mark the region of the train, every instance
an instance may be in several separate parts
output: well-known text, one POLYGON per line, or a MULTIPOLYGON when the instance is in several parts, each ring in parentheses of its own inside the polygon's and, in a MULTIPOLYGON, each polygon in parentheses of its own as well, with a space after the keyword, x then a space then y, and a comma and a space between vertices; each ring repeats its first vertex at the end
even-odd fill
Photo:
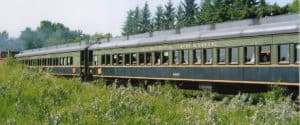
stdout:
POLYGON ((25 50, 16 55, 16 59, 32 68, 39 67, 56 75, 63 76, 80 77, 84 80, 91 80, 100 78, 115 79, 153 80, 210 83, 260 85, 270 85, 299 86, 299 73, 300 55, 299 32, 299 14, 290 14, 275 16, 212 24, 178 28, 170 30, 149 32, 135 35, 122 36, 103 39, 96 41, 85 41, 78 43, 67 44, 29 50, 25 50))
POLYGON ((7 50, 3 51, 5 50, 0 50, 0 64, 2 64, 6 58, 10 57, 14 57, 15 55, 19 53, 17 50, 15 50, 11 51, 7 50))

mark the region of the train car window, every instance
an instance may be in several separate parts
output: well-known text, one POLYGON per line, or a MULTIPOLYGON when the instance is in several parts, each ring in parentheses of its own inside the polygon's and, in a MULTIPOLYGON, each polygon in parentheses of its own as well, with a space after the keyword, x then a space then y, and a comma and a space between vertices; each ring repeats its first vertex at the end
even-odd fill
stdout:
POLYGON ((70 57, 67 57, 67 65, 70 65, 70 57))
POLYGON ((193 64, 201 64, 202 62, 201 58, 202 56, 202 51, 199 49, 195 50, 193 50, 193 64))
POLYGON ((101 65, 105 65, 107 63, 105 62, 106 58, 105 60, 106 56, 105 55, 101 55, 101 65))
POLYGON ((267 45, 268 46, 260 46, 259 49, 259 60, 260 64, 270 64, 271 56, 271 46, 267 45))
POLYGON ((163 54, 163 62, 162 63, 166 65, 170 64, 169 63, 169 52, 168 51, 164 51, 163 54))
POLYGON ((226 49, 224 48, 220 48, 217 50, 218 54, 218 64, 226 64, 226 49))
POLYGON ((255 64, 255 47, 251 46, 252 47, 245 47, 245 64, 255 64))
POLYGON ((64 65, 67 65, 67 58, 65 56, 64 61, 64 65))
POLYGON ((180 56, 180 52, 182 51, 178 50, 174 50, 176 51, 173 51, 173 64, 179 64, 180 62, 179 63, 180 56))
POLYGON ((125 65, 130 65, 130 54, 125 54, 125 65))
POLYGON ((60 65, 64 65, 64 58, 62 56, 60 59, 60 65))
POLYGON ((113 60, 112 61, 113 65, 117 65, 118 57, 118 55, 116 54, 113 55, 113 60))
POLYGON ((212 53, 212 49, 204 49, 204 57, 205 61, 204 59, 205 64, 212 64, 213 60, 212 53))
POLYGON ((152 53, 151 52, 147 52, 146 55, 146 63, 147 65, 151 65, 152 63, 152 53))
POLYGON ((118 54, 118 65, 122 65, 123 63, 123 54, 118 54))
POLYGON ((132 65, 136 65, 137 63, 137 54, 135 53, 131 53, 131 63, 132 65))
POLYGON ((139 65, 144 65, 145 63, 145 54, 143 53, 139 53, 139 65))
POLYGON ((238 48, 229 48, 229 54, 230 58, 229 56, 230 61, 229 59, 230 64, 238 64, 238 48))
POLYGON ((44 58, 43 61, 43 65, 46 66, 47 62, 46 63, 46 58, 44 58))
POLYGON ((40 59, 38 59, 37 62, 38 62, 38 66, 40 66, 40 59))
POLYGON ((156 52, 154 53, 155 57, 155 63, 156 65, 160 65, 161 63, 161 53, 160 52, 156 52))
POLYGON ((288 64, 289 62, 289 58, 290 60, 289 55, 289 45, 287 44, 283 45, 279 45, 278 48, 278 62, 281 64, 288 64))
POLYGON ((95 66, 98 65, 98 56, 94 56, 93 63, 95 66))
POLYGON ((51 58, 49 58, 50 64, 52 67, 53 63, 53 59, 51 58))
POLYGON ((187 50, 183 50, 182 52, 181 50, 182 56, 181 55, 182 58, 182 64, 189 64, 189 51, 187 50))
POLYGON ((56 58, 56 65, 59 65, 59 58, 56 58))
POLYGON ((111 61, 111 55, 107 54, 109 55, 106 55, 106 62, 104 62, 108 65, 110 65, 111 61))
POLYGON ((295 47, 295 62, 296 64, 300 64, 300 44, 296 44, 295 47))
POLYGON ((73 65, 73 57, 70 57, 70 65, 73 65))

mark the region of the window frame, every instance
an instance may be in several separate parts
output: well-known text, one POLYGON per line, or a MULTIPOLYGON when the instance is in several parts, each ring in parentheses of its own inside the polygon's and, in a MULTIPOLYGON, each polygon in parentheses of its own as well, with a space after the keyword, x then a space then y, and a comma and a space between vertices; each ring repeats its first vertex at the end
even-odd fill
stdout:
POLYGON ((291 59, 290 54, 290 44, 279 44, 277 47, 278 54, 277 52, 278 56, 277 54, 277 60, 278 64, 283 64, 281 65, 290 64, 290 57, 291 59), (288 57, 287 61, 281 61, 280 57, 281 59, 281 51, 280 47, 282 46, 287 46, 288 51, 287 54, 288 52, 288 57))
POLYGON ((239 47, 229 47, 228 49, 229 59, 228 60, 230 61, 228 61, 230 65, 239 65, 239 47), (232 62, 232 58, 231 60, 232 56, 232 49, 237 49, 237 62, 232 62))
POLYGON ((226 53, 226 48, 222 47, 222 48, 217 48, 217 64, 221 65, 225 65, 226 63, 226 59, 227 61, 226 57, 227 51, 226 53), (222 49, 223 50, 224 48, 224 53, 225 51, 224 56, 224 60, 225 58, 224 62, 220 62, 220 50, 222 49))
POLYGON ((213 48, 204 48, 203 51, 204 59, 203 64, 208 65, 212 65, 213 63, 213 48), (211 50, 211 59, 210 63, 207 62, 207 50, 211 50))
POLYGON ((199 65, 203 64, 203 58, 202 60, 203 56, 203 49, 193 49, 193 64, 195 65, 199 65), (201 62, 197 63, 198 61, 198 59, 196 63, 197 56, 197 50, 200 51, 200 61, 201 62))
POLYGON ((296 43, 295 45, 294 43, 294 64, 299 65, 300 63, 300 43, 296 43), (297 45, 299 45, 299 53, 297 53, 297 45), (299 60, 297 60, 297 56, 299 56, 299 60))
POLYGON ((170 63, 170 52, 166 50, 164 51, 162 51, 162 65, 169 65, 170 63), (165 56, 165 54, 166 53, 169 55, 165 56), (167 59, 166 61, 164 60, 167 59), (166 57, 166 58, 165 59, 165 57, 166 57))
POLYGON ((181 50, 181 56, 180 54, 181 58, 180 64, 185 65, 189 65, 189 61, 190 63, 189 58, 190 60, 189 56, 190 52, 189 54, 189 49, 183 49, 185 50, 181 50), (185 54, 187 54, 186 56, 187 58, 187 62, 185 62, 185 54), (185 53, 185 52, 186 52, 187 53, 185 53))
POLYGON ((262 65, 267 65, 271 64, 272 52, 272 46, 270 45, 258 45, 258 56, 259 60, 258 58, 258 63, 262 65), (261 60, 261 56, 262 52, 261 54, 262 48, 263 47, 269 47, 269 61, 267 62, 262 62, 261 60))
POLYGON ((173 53, 172 56, 172 60, 173 60, 172 64, 176 65, 180 65, 181 63, 180 59, 181 55, 180 54, 181 54, 181 50, 173 50, 172 53, 173 53), (179 53, 178 54, 176 57, 179 57, 177 58, 178 60, 177 59, 178 62, 177 64, 175 60, 175 53, 179 53))
POLYGON ((256 57, 257 53, 256 52, 256 46, 244 46, 244 59, 243 60, 245 65, 255 65, 256 63, 257 58, 256 57), (250 61, 247 61, 247 48, 249 47, 253 47, 254 57, 254 61, 252 64, 251 60, 252 58, 251 56, 250 61))
POLYGON ((131 57, 130 61, 130 65, 137 65, 137 56, 138 54, 137 53, 130 53, 130 57, 131 57), (133 55, 135 54, 135 60, 135 61, 133 61, 133 57, 134 57, 133 55), (132 62, 136 62, 134 63, 132 62))
POLYGON ((138 55, 139 58, 138 59, 139 63, 138 61, 139 64, 137 65, 146 65, 145 61, 146 63, 145 56, 146 58, 145 54, 146 56, 145 52, 139 52, 138 55), (141 59, 143 62, 141 64, 141 59), (142 59, 141 57, 142 55, 142 59))

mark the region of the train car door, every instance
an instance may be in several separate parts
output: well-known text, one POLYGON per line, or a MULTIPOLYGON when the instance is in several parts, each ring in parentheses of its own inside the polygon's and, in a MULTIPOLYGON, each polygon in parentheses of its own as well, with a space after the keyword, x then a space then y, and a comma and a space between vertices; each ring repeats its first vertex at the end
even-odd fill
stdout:
POLYGON ((91 71, 90 70, 89 66, 92 65, 93 59, 93 51, 89 51, 88 49, 84 49, 86 50, 81 51, 80 56, 80 61, 81 69, 80 67, 81 71, 80 69, 81 74, 80 75, 82 80, 84 81, 88 81, 93 79, 92 76, 93 75, 91 71))

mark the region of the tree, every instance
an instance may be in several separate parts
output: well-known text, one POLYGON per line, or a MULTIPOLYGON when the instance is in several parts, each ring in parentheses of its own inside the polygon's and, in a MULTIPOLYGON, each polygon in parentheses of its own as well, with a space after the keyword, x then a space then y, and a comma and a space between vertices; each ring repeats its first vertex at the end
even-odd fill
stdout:
POLYGON ((127 14, 127 16, 125 24, 122 29, 123 30, 122 34, 125 35, 130 35, 134 34, 134 26, 133 28, 134 24, 133 25, 134 21, 134 13, 135 15, 134 11, 130 10, 129 10, 127 14))
POLYGON ((181 3, 177 8, 176 21, 176 27, 179 28, 185 25, 184 22, 185 22, 185 18, 184 11, 181 3))
POLYGON ((292 4, 290 5, 288 5, 288 12, 291 13, 299 13, 299 3, 300 5, 299 0, 294 0, 292 4))
POLYGON ((198 8, 196 2, 195 4, 195 0, 185 0, 184 5, 183 4, 186 18, 185 23, 186 26, 192 26, 197 25, 196 16, 196 15, 198 8))
POLYGON ((164 20, 165 28, 166 30, 170 29, 174 29, 175 25, 174 27, 175 21, 175 8, 173 6, 173 2, 172 4, 171 0, 169 0, 167 4, 168 5, 165 5, 164 20))
POLYGON ((139 7, 136 7, 135 12, 134 10, 134 14, 133 18, 134 16, 133 25, 133 32, 134 34, 141 33, 141 16, 139 7))
POLYGON ((157 9, 154 20, 154 30, 159 31, 160 30, 164 30, 165 28, 164 22, 164 18, 163 14, 164 16, 164 11, 162 6, 158 6, 157 9))
POLYGON ((25 48, 28 49, 38 48, 42 47, 42 43, 40 39, 37 37, 37 33, 32 30, 31 29, 27 27, 24 31, 21 31, 21 34, 19 38, 20 40, 24 41, 25 45, 25 48))
POLYGON ((7 40, 9 36, 7 31, 3 30, 5 31, 0 32, 0 39, 5 40, 7 40))
POLYGON ((151 15, 147 2, 146 2, 143 8, 141 20, 141 24, 140 31, 142 33, 149 32, 151 29, 150 30, 151 26, 151 15))
POLYGON ((111 37, 111 34, 109 33, 101 34, 103 33, 96 33, 92 35, 91 38, 93 41, 98 41, 102 39, 106 39, 111 37))

